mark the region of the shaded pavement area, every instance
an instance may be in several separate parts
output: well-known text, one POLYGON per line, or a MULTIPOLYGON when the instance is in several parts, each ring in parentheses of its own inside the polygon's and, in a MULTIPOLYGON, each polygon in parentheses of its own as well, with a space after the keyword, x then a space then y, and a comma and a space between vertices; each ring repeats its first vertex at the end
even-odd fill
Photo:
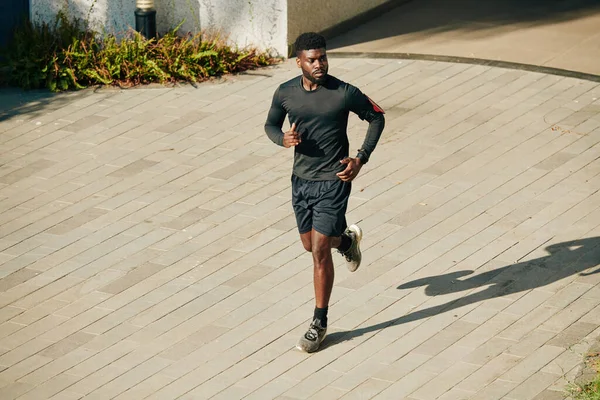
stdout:
POLYGON ((450 56, 475 59, 496 60, 547 67, 600 75, 600 3, 596 0, 538 0, 510 1, 496 0, 487 1, 465 0, 452 1, 436 0, 413 0, 406 2, 399 1, 398 7, 333 39, 329 44, 332 52, 401 54, 416 57, 420 55, 439 56, 450 56))

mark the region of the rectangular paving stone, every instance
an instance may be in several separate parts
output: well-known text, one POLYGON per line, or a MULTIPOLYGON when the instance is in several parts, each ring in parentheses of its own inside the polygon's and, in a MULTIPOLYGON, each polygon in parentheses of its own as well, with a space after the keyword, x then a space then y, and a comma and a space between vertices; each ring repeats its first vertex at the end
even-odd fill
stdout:
POLYGON ((565 393, 560 391, 554 390, 545 390, 541 392, 537 395, 537 396, 532 399, 534 400, 564 400, 565 398, 565 393))
POLYGON ((0 291, 4 292, 11 288, 20 284, 38 275, 40 272, 26 268, 22 268, 5 277, 0 280, 0 291))
POLYGON ((122 292, 125 290, 164 269, 164 266, 150 262, 148 262, 134 269, 123 277, 118 279, 110 284, 99 289, 101 291, 106 293, 117 294, 122 292))
POLYGON ((554 337, 553 332, 542 330, 537 328, 504 351, 509 354, 521 357, 526 357, 537 351, 552 338, 554 337))
POLYGON ((114 398, 117 400, 121 400, 133 398, 145 398, 149 396, 156 391, 160 390, 163 387, 173 382, 173 378, 169 377, 159 372, 143 381, 138 383, 134 386, 125 391, 116 397, 114 398))
POLYGON ((34 388, 34 386, 26 383, 17 382, 13 382, 0 388, 0 395, 3 399, 10 400, 15 399, 26 393, 34 388))
POLYGON ((423 364, 428 361, 431 357, 417 353, 411 352, 388 366, 382 369, 373 376, 373 378, 392 382, 397 381, 423 364))
POLYGON ((62 222, 47 230, 46 232, 52 234, 61 235, 81 226, 102 216, 108 212, 108 210, 98 208, 94 207, 84 211, 83 212, 65 220, 62 222))
POLYGON ((587 292, 590 288, 590 285, 579 283, 574 281, 558 291, 554 296, 544 303, 544 305, 554 307, 560 308, 564 308, 587 292))
POLYGON ((53 298, 39 304, 34 307, 30 308, 26 311, 17 316, 10 321, 22 324, 29 325, 51 314, 52 314, 66 306, 68 303, 64 301, 53 298))
POLYGON ((570 153, 564 152, 557 152, 536 165, 535 167, 546 170, 552 170, 564 164, 576 156, 570 153))
POLYGON ((274 268, 262 265, 254 266, 231 279, 223 283, 223 285, 229 286, 234 288, 241 289, 245 287, 267 275, 275 270, 274 268))
POLYGON ((573 345, 578 343, 585 337, 596 329, 598 328, 599 324, 578 321, 568 327, 561 332, 557 335, 551 340, 547 342, 548 345, 566 348, 569 348, 573 345))
POLYGON ((137 174, 157 164, 157 162, 142 159, 133 162, 109 174, 108 176, 113 177, 129 177, 137 174))
POLYGON ((145 363, 137 366, 123 373, 113 380, 91 392, 87 397, 91 399, 98 399, 113 398, 119 394, 132 387, 136 384, 155 374, 171 363, 171 361, 162 359, 154 356, 151 363, 145 363))
POLYGON ((167 124, 158 127, 154 129, 159 132, 169 133, 173 133, 178 131, 191 125, 212 114, 201 111, 192 111, 177 119, 167 124))
POLYGON ((0 380, 5 381, 16 381, 20 378, 41 367, 49 363, 52 359, 38 355, 32 355, 13 365, 11 367, 0 372, 0 380))
POLYGON ((88 115, 76 121, 63 127, 63 130, 76 133, 100 123, 106 119, 106 117, 97 115, 88 115))
POLYGON ((339 391, 334 391, 329 395, 332 397, 325 397, 320 393, 315 394, 323 399, 330 398, 334 399, 340 397, 334 397, 337 395, 345 399, 366 399, 375 397, 379 393, 384 390, 392 384, 388 382, 375 379, 368 379, 349 392, 339 391))
POLYGON ((519 340, 524 336, 535 329, 540 325, 559 311, 559 309, 552 307, 548 307, 544 304, 543 304, 526 315, 500 333, 498 336, 512 340, 519 340))
MULTIPOLYGON (((428 168, 423 171, 431 174, 440 175, 448 171, 461 164, 465 161, 474 156, 467 151, 462 150, 452 154, 428 168)), ((474 126, 470 126, 471 128, 474 126)))
POLYGON ((417 221, 434 210, 434 207, 429 206, 425 203, 420 203, 399 214, 399 215, 390 220, 389 223, 402 226, 407 226, 417 221))
POLYGON ((9 185, 15 183, 31 176, 42 170, 52 167, 56 163, 49 160, 42 159, 34 162, 7 174, 0 177, 0 183, 9 185))
POLYGON ((408 395, 429 382, 433 381, 437 375, 433 373, 425 371, 413 371, 384 390, 375 397, 380 400, 389 399, 395 399, 408 397, 408 395))
POLYGON ((499 400, 501 399, 519 384, 515 382, 498 379, 487 386, 473 395, 473 399, 499 400))
POLYGON ((35 400, 41 398, 48 398, 68 387, 79 380, 79 377, 71 376, 66 374, 62 374, 47 381, 46 381, 35 387, 35 389, 25 394, 21 399, 26 400, 35 400))
POLYGON ((465 335, 475 329, 476 325, 460 320, 452 324, 413 350, 417 353, 432 356, 434 356, 438 354, 448 347, 455 343, 465 335))
POLYGON ((206 209, 200 208, 193 208, 193 209, 170 221, 163 224, 164 227, 178 230, 182 230, 192 225, 196 224, 200 221, 212 214, 214 211, 206 209))
POLYGON ((500 377, 501 379, 516 382, 522 382, 534 373, 542 368, 555 358, 565 351, 564 348, 546 345, 545 345, 527 357, 521 362, 500 377))
POLYGON ((487 385, 495 380, 522 360, 522 358, 520 357, 504 354, 500 354, 465 379, 457 385, 458 388, 474 392, 480 391, 487 385))
POLYGON ((90 349, 79 348, 63 356, 62 356, 21 378, 19 381, 29 383, 35 385, 39 385, 59 375, 68 369, 93 356, 96 353, 90 349))
POLYGON ((226 180, 240 173, 241 173, 262 162, 266 159, 255 155, 250 155, 234 162, 228 166, 218 170, 210 174, 209 177, 226 180))
POLYGON ((482 366, 486 365, 489 361, 494 359, 501 354, 507 349, 516 344, 515 341, 503 339, 496 336, 484 343, 467 354, 465 356, 462 360, 466 362, 482 366))
POLYGON ((271 381, 263 386, 259 389, 248 396, 247 397, 248 400, 258 400, 266 398, 279 398, 283 392, 287 390, 291 387, 298 383, 298 381, 288 378, 282 376, 271 381))
POLYGON ((567 373, 575 368, 581 364, 582 357, 582 353, 588 350, 586 343, 582 343, 577 346, 582 346, 585 350, 582 350, 576 346, 573 346, 572 351, 566 351, 552 361, 539 371, 554 374, 561 376, 566 376, 567 373))
POLYGON ((66 354, 86 343, 96 336, 83 332, 77 332, 64 339, 50 346, 39 353, 42 356, 53 358, 57 358, 66 354))
POLYGON ((561 375, 550 374, 542 372, 537 372, 505 396, 506 399, 523 400, 527 400, 532 399, 543 391, 555 381, 561 375))
MULTIPOLYGON (((505 312, 522 316, 527 314, 542 304, 547 300, 552 297, 552 293, 539 290, 532 290, 521 297, 508 307, 502 311, 505 312)), ((527 277, 523 277, 520 279, 535 279, 528 276, 527 277)))
POLYGON ((421 399, 425 400, 438 398, 446 392, 450 390, 475 371, 479 369, 478 365, 461 362, 457 362, 457 363, 438 375, 433 381, 432 384, 427 384, 423 386, 418 390, 410 395, 416 399, 421 399))
POLYGON ((283 396, 287 396, 291 398, 307 399, 310 398, 322 388, 329 385, 342 375, 342 373, 325 368, 323 368, 302 381, 283 394, 283 396))
POLYGON ((543 329, 553 331, 558 333, 573 323, 588 312, 598 304, 594 299, 579 298, 568 306, 557 313, 541 325, 540 328, 543 329))

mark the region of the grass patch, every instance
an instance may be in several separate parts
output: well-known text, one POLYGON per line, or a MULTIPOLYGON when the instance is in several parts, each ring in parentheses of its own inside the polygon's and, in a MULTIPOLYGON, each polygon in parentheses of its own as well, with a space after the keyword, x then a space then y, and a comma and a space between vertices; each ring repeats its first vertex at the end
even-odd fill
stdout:
POLYGON ((26 23, 15 30, 13 39, 7 49, 2 52, 4 59, 0 69, 3 83, 27 89, 47 88, 52 91, 79 89, 95 85, 113 85, 123 87, 152 83, 199 82, 215 76, 239 72, 277 63, 279 59, 254 48, 239 49, 228 45, 223 41, 200 33, 183 37, 176 34, 177 28, 157 39, 148 40, 135 31, 128 32, 124 38, 118 39, 113 35, 101 36, 85 27, 81 20, 70 20, 60 11, 53 25, 26 23))
POLYGON ((585 362, 590 368, 596 372, 596 375, 594 379, 587 383, 582 385, 576 385, 570 388, 570 394, 574 400, 600 400, 600 353, 594 353, 587 356, 585 362))

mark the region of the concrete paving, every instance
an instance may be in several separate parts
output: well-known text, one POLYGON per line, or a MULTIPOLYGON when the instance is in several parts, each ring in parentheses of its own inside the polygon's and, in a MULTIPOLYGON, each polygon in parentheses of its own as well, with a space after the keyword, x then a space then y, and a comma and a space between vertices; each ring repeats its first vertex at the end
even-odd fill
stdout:
POLYGON ((329 48, 334 52, 428 55, 449 56, 496 60, 562 69, 591 74, 600 75, 600 3, 596 0, 552 0, 548 1, 526 0, 519 1, 491 0, 486 1, 470 0, 447 1, 443 0, 411 0, 388 12, 373 20, 331 40, 329 48))
MULTIPOLYGON (((563 399, 566 386, 576 375, 583 356, 600 331, 600 84, 579 79, 486 66, 410 60, 332 59, 331 73, 358 86, 387 110, 387 126, 379 146, 353 186, 348 219, 364 229, 363 264, 355 274, 347 271, 340 256, 334 254, 337 274, 330 311, 330 331, 321 351, 310 356, 293 349, 313 312, 312 261, 299 242, 290 201, 291 151, 273 145, 262 131, 274 88, 298 73, 291 63, 196 87, 89 90, 66 94, 2 92, 0 132, 2 163, 0 170, 0 397, 4 399, 371 399, 514 399, 563 399)), ((367 125, 352 116, 349 131, 353 150, 361 144, 367 125)))

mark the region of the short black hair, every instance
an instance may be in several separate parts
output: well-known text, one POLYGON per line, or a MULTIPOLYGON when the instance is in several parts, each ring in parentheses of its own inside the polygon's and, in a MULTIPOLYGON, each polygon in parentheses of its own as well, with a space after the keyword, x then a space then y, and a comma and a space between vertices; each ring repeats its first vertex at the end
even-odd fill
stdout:
POLYGON ((294 44, 295 50, 297 55, 299 55, 301 51, 315 49, 326 48, 326 42, 325 38, 321 35, 317 33, 313 32, 306 32, 299 35, 294 44))

